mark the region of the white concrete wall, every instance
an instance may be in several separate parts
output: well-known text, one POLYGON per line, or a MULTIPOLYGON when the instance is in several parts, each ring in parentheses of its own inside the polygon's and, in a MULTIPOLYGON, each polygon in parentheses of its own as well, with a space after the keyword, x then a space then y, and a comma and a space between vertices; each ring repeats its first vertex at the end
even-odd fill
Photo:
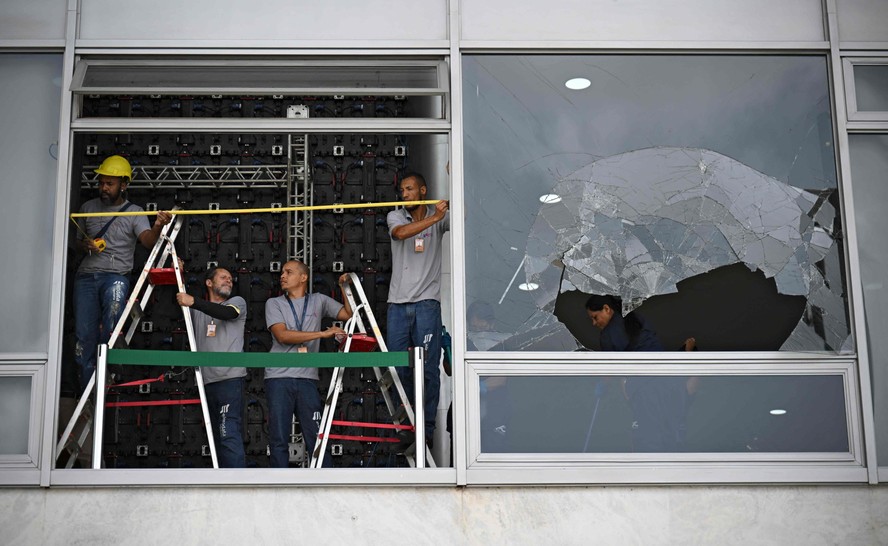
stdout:
POLYGON ((596 544, 629 545, 701 544, 862 545, 888 544, 888 487, 702 487, 479 489, 281 488, 249 489, 58 489, 0 489, 0 541, 6 545, 67 544, 352 544, 596 544))

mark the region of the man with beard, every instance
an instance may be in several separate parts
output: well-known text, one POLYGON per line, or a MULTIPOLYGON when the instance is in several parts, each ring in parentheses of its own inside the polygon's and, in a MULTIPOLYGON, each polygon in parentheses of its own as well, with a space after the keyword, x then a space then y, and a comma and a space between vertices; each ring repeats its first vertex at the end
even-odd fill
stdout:
MULTIPOLYGON (((319 351, 320 340, 346 334, 342 328, 334 326, 321 330, 324 317, 346 322, 353 314, 348 298, 344 298, 344 305, 326 295, 308 292, 309 269, 302 261, 292 260, 284 263, 279 282, 284 295, 267 300, 265 308, 266 324, 273 337, 271 353, 314 353, 319 351)), ((293 415, 298 418, 309 458, 313 453, 319 430, 319 423, 323 406, 318 393, 317 383, 319 375, 316 367, 298 367, 299 361, 295 358, 293 367, 265 368, 265 384, 268 406, 270 465, 274 468, 287 468, 289 463, 289 440, 293 415)), ((349 283, 349 274, 342 274, 339 279, 340 288, 349 283)), ((330 456, 324 456, 323 467, 332 467, 330 456)))
MULTIPOLYGON (((182 292, 176 294, 178 305, 191 308, 197 350, 203 352, 243 352, 246 311, 246 301, 240 296, 231 296, 233 281, 231 273, 223 268, 214 268, 207 272, 205 283, 209 300, 204 300, 182 292)), ((243 394, 246 372, 246 367, 206 367, 202 371, 208 408, 220 468, 242 468, 246 465, 242 434, 243 394)))
MULTIPOLYGON (((388 350, 393 351, 404 351, 411 347, 423 347, 425 354, 424 364, 425 424, 427 443, 431 446, 434 435, 440 387, 440 363, 442 324, 440 300, 440 287, 442 243, 444 233, 449 230, 448 201, 442 200, 433 205, 415 205, 392 211, 386 216, 391 238, 392 260, 392 274, 388 297, 387 328, 388 350)), ((424 177, 417 172, 403 175, 400 185, 402 201, 426 201, 427 187, 424 177)), ((399 375, 412 401, 413 369, 398 368, 399 375)))
MULTIPOLYGON (((74 282, 73 298, 76 338, 75 359, 80 377, 80 390, 84 391, 95 370, 97 344, 107 342, 125 307, 130 288, 130 277, 133 267, 133 255, 136 241, 149 249, 153 247, 160 235, 163 226, 169 223, 172 217, 169 212, 159 211, 152 226, 144 216, 87 217, 83 232, 78 237, 77 248, 86 255, 80 264, 74 282)), ((80 213, 136 212, 144 210, 124 199, 124 193, 132 175, 132 168, 125 158, 115 155, 105 159, 97 169, 99 197, 88 201, 81 206, 80 213)))

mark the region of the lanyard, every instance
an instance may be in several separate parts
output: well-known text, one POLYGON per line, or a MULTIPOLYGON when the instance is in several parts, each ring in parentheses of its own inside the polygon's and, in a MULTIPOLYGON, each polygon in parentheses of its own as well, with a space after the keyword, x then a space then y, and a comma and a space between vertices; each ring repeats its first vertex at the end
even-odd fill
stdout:
POLYGON ((306 311, 309 304, 310 292, 304 296, 304 303, 302 311, 302 315, 301 319, 297 316, 294 305, 290 299, 288 294, 284 294, 291 309, 294 319, 296 327, 296 331, 303 331, 303 322, 305 318, 306 311))
MULTIPOLYGON (((94 238, 101 238, 106 232, 110 226, 119 216, 113 216, 101 229, 95 236, 94 238)), ((123 212, 130 208, 134 204, 130 202, 126 202, 117 212, 123 212)))

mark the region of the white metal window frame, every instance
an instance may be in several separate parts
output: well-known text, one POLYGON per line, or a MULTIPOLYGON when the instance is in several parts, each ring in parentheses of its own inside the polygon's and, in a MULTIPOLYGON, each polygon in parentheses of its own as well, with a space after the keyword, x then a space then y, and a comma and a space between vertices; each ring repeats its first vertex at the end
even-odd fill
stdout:
MULTIPOLYGON (((452 89, 449 110, 453 110, 451 142, 452 212, 458 219, 463 213, 463 179, 462 74, 460 55, 469 53, 516 52, 539 53, 634 53, 754 54, 829 51, 832 57, 831 70, 839 65, 840 55, 834 1, 828 0, 824 6, 824 19, 829 32, 825 42, 795 43, 765 42, 760 43, 660 42, 654 44, 642 42, 566 42, 478 43, 460 42, 460 19, 459 0, 451 0, 449 13, 450 41, 434 45, 439 49, 408 49, 416 44, 388 45, 389 50, 357 49, 349 50, 313 49, 300 50, 300 54, 353 56, 397 54, 401 55, 440 54, 450 56, 452 89)), ((280 485, 290 483, 337 484, 414 483, 406 479, 385 482, 387 473, 368 468, 355 475, 343 468, 342 480, 306 478, 307 473, 297 470, 282 470, 278 473, 219 469, 213 474, 192 470, 173 470, 141 472, 109 470, 98 471, 80 470, 57 471, 52 469, 51 456, 44 453, 40 485, 145 485, 197 483, 212 485, 232 483, 280 485), (241 474, 236 478, 228 477, 234 473, 241 474)), ((439 479, 423 470, 422 484, 454 485, 453 470, 458 485, 511 482, 508 478, 521 470, 514 468, 500 471, 493 468, 467 470, 466 450, 466 388, 468 371, 477 379, 476 360, 490 361, 491 353, 465 353, 465 340, 455 335, 454 348, 454 397, 454 437, 455 469, 450 469, 449 478, 439 479)), ((65 47, 66 66, 63 89, 69 89, 75 54, 125 56, 131 54, 166 55, 173 53, 188 54, 188 49, 174 49, 181 43, 141 46, 132 42, 104 43, 96 47, 76 40, 76 10, 69 6, 65 47)), ((70 156, 69 143, 75 129, 113 132, 121 130, 121 125, 83 124, 79 126, 71 123, 72 103, 68 94, 63 94, 58 186, 56 204, 56 250, 60 250, 58 241, 64 238, 66 222, 63 218, 67 211, 70 156)), ((626 483, 683 483, 706 481, 705 476, 711 472, 723 473, 744 468, 742 463, 723 464, 721 469, 716 462, 714 467, 685 467, 674 470, 659 465, 659 479, 645 480, 639 478, 639 464, 614 465, 609 471, 624 474, 626 483), (692 475, 704 477, 692 480, 692 475)), ((847 136, 843 85, 840 80, 833 85, 840 171, 840 178, 848 187, 847 136)), ((287 45, 250 44, 239 43, 227 49, 215 44, 216 49, 203 49, 199 55, 245 55, 260 57, 272 57, 292 54, 293 49, 284 49, 287 45)), ((575 483, 589 479, 588 468, 574 467, 527 473, 526 483, 575 483), (570 476, 581 478, 571 482, 570 476)), ((458 274, 453 274, 453 326, 455 331, 465 331, 465 280, 458 274)), ((816 479, 801 479, 797 481, 828 482, 841 471, 830 465, 810 464, 798 471, 806 476, 816 475, 816 479)), ((454 265, 463 264, 465 228, 457 221, 452 227, 453 246, 452 257, 454 265)), ((781 466, 770 471, 758 463, 750 463, 758 466, 756 474, 764 482, 782 482, 793 479, 787 473, 790 469, 781 466)), ((61 310, 54 306, 50 328, 50 339, 61 337, 61 310)), ((60 301, 64 267, 57 263, 54 269, 54 300, 60 301)), ((48 366, 51 374, 58 374, 57 363, 60 352, 58 343, 51 343, 48 366)), ((855 333, 862 332, 862 310, 858 307, 859 297, 853 292, 852 316, 857 322, 855 333)), ((852 289, 859 287, 859 276, 853 266, 857 251, 852 248, 849 281, 852 289)), ((46 417, 43 429, 44 442, 51 442, 54 418, 46 417)), ((864 481, 857 469, 850 469, 838 481, 864 481)), ((138 130, 146 131, 169 130, 187 130, 180 126, 154 126, 150 123, 138 130)), ((861 371, 861 381, 864 391, 870 387, 867 370, 861 371)), ((851 247, 855 242, 853 221, 849 223, 846 215, 851 247)), ((863 393, 863 413, 872 412, 872 406, 863 393)), ((857 335, 859 355, 866 358, 866 347, 857 335)), ((565 356, 537 354, 535 358, 547 361, 565 356)), ((45 400, 48 414, 55 410, 56 401, 45 400)), ((847 128, 862 130, 864 125, 848 123, 847 128)), ((274 127, 267 132, 293 130, 285 127, 274 127)), ((876 451, 868 446, 868 459, 872 460, 876 451)), ((201 130, 220 131, 224 128, 206 126, 201 130)), ((733 482, 754 481, 751 475, 733 482)), ((880 477, 888 480, 888 468, 880 477)), ((314 128, 297 125, 300 131, 314 128)), ((845 199, 850 198, 850 191, 844 191, 845 199)), ((187 44, 193 48, 201 44, 187 44)), ((1 478, 3 483, 14 483, 1 478)), ((754 358, 768 357, 760 354, 754 358)))
MULTIPOLYGON (((874 432, 868 366, 858 370, 858 362, 868 362, 866 340, 861 338, 864 323, 853 212, 845 204, 851 202, 848 148, 842 79, 837 73, 840 58, 834 10, 825 10, 830 41, 807 43, 722 44, 718 49, 713 44, 663 43, 661 49, 652 50, 637 43, 625 44, 625 50, 612 43, 534 43, 533 47, 512 43, 462 43, 452 48, 454 168, 452 213, 458 218, 463 215, 462 86, 462 56, 475 54, 540 55, 570 54, 647 55, 681 54, 704 55, 799 55, 821 54, 826 57, 833 108, 833 125, 843 223, 846 227, 845 266, 848 273, 848 307, 851 331, 855 338, 856 351, 850 354, 814 353, 801 355, 786 352, 732 353, 709 354, 714 368, 727 370, 738 363, 746 363, 740 367, 764 365, 769 374, 797 373, 792 363, 803 359, 829 368, 839 361, 846 388, 846 405, 852 400, 859 405, 848 408, 847 415, 855 421, 856 432, 854 461, 831 462, 831 453, 821 462, 807 462, 796 456, 796 464, 787 463, 774 466, 758 461, 733 461, 722 454, 714 454, 708 463, 670 463, 667 473, 659 463, 648 468, 623 458, 626 463, 594 469, 575 462, 573 466, 535 465, 525 456, 508 468, 486 463, 481 455, 478 415, 478 378, 482 375, 508 375, 501 372, 515 359, 528 359, 526 353, 466 353, 464 336, 454 336, 454 358, 456 362, 466 361, 466 375, 454 372, 454 395, 454 439, 459 485, 577 483, 683 483, 756 482, 769 483, 802 482, 877 482, 877 469, 869 461, 876 461, 875 441, 870 441, 874 432), (496 366, 496 374, 477 366, 496 366), (845 369, 849 364, 854 371, 850 376, 845 369), (456 434, 463 425, 463 435, 456 434)), ((465 278, 454 275, 454 331, 465 331, 465 278)), ((571 358, 565 353, 535 353, 528 357, 539 362, 536 371, 545 375, 554 363, 571 358)), ((452 227, 454 263, 464 264, 465 229, 462 224, 452 227)), ((656 367, 635 365, 631 375, 655 375, 662 370, 663 362, 679 358, 661 353, 655 357, 656 367)), ((616 358, 634 360, 638 356, 624 355, 616 358)))
POLYGON ((492 485, 553 483, 590 484, 784 482, 866 482, 860 402, 854 359, 836 358, 825 361, 796 354, 791 362, 786 359, 763 361, 751 352, 740 359, 726 362, 720 353, 678 354, 667 361, 648 359, 644 362, 637 353, 568 353, 557 360, 528 353, 500 353, 495 361, 487 353, 469 353, 466 394, 469 415, 480 415, 480 379, 487 376, 508 377, 562 377, 566 376, 607 377, 674 375, 707 377, 768 376, 842 376, 849 451, 845 452, 803 453, 781 452, 729 453, 485 453, 481 451, 480 427, 477 419, 468 420, 468 477, 470 483, 492 485))
MULTIPOLYGON (((278 485, 301 486, 334 485, 392 485, 454 486, 457 472, 452 468, 429 468, 301 469, 297 468, 287 469, 259 468, 255 469, 61 469, 49 468, 49 485, 79 486, 170 485, 278 485)), ((81 133, 104 132, 171 132, 269 133, 290 131, 307 134, 346 132, 354 133, 429 134, 440 134, 451 138, 448 123, 427 122, 400 124, 391 119, 367 120, 356 128, 349 126, 346 119, 321 118, 310 124, 282 130, 279 125, 259 118, 245 120, 233 119, 196 130, 163 123, 159 131, 153 123, 139 123, 138 119, 119 119, 104 118, 84 128, 72 123, 68 142, 73 144, 75 135, 81 133)), ((58 388, 52 390, 53 401, 46 404, 48 411, 57 411, 58 388)), ((74 150, 68 149, 66 155, 68 159, 68 181, 72 180, 70 160, 74 150)), ((70 203, 70 183, 64 187, 64 204, 70 203)), ((53 243, 64 248, 64 238, 53 243)), ((61 270, 65 271, 66 266, 61 259, 61 270)), ((66 256, 60 249, 57 255, 66 256)), ((67 209, 61 214, 67 218, 67 209)), ((50 466, 56 463, 50 458, 50 466)), ((1 474, 0 483, 5 483, 1 474)), ((62 428, 65 423, 57 423, 62 428)))
MULTIPOLYGON (((888 115, 884 120, 880 121, 854 122, 850 120, 847 124, 847 134, 868 135, 884 135, 888 136, 888 115)), ((888 466, 877 466, 875 471, 878 482, 888 482, 888 466)), ((869 366, 872 354, 866 359, 861 358, 861 366, 869 366)), ((846 179, 846 184, 852 184, 850 170, 846 179)), ((888 64, 888 57, 884 57, 885 64, 888 64)), ((888 51, 880 53, 884 56, 888 51)))
POLYGON ((846 56, 842 58, 842 63, 845 91, 845 97, 847 112, 847 118, 849 122, 888 122, 888 111, 862 111, 858 109, 856 90, 855 71, 856 67, 861 66, 880 66, 885 67, 888 71, 888 57, 874 55, 870 56, 846 56))
MULTIPOLYGON (((400 56, 368 58, 291 58, 251 59, 242 56, 224 58, 171 56, 167 54, 154 59, 144 59, 141 55, 110 59, 102 57, 78 56, 75 62, 75 70, 70 86, 75 102, 73 113, 74 128, 80 128, 94 124, 102 124, 107 118, 82 118, 79 114, 83 95, 246 95, 367 96, 439 97, 441 103, 441 115, 434 118, 385 118, 391 121, 399 120, 415 128, 432 121, 449 126, 450 114, 449 103, 450 83, 449 69, 446 57, 425 55, 411 59, 400 56), (347 74, 349 70, 434 70, 435 86, 389 87, 354 87, 258 86, 254 87, 226 86, 205 87, 190 85, 159 87, 140 87, 138 83, 131 86, 92 86, 85 84, 90 69, 109 68, 126 73, 143 69, 176 70, 235 70, 245 68, 264 70, 270 74, 283 69, 309 70, 316 69, 335 69, 347 74)), ((218 128, 233 120, 198 118, 125 118, 138 128, 140 122, 186 131, 218 128)), ((282 127, 299 126, 318 126, 317 119, 283 119, 261 118, 264 122, 282 127)), ((339 119, 321 118, 343 127, 371 125, 385 120, 379 119, 339 119)), ((244 119, 246 125, 256 119, 244 119)))
POLYGON ((9 354, 3 356, 0 362, 0 379, 12 377, 25 377, 30 378, 31 384, 28 409, 29 413, 28 423, 29 431, 26 453, 0 455, 0 480, 3 480, 3 470, 24 469, 39 469, 41 440, 40 433, 44 410, 43 397, 45 386, 46 354, 9 354))

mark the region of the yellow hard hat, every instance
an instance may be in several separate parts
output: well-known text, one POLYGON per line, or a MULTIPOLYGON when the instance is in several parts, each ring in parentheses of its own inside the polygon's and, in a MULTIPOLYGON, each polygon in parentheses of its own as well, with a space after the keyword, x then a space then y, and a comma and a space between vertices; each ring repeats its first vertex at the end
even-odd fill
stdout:
POLYGON ((129 162, 124 157, 117 155, 113 155, 106 158, 98 168, 93 172, 102 175, 117 177, 125 177, 130 181, 132 177, 132 168, 129 162))

